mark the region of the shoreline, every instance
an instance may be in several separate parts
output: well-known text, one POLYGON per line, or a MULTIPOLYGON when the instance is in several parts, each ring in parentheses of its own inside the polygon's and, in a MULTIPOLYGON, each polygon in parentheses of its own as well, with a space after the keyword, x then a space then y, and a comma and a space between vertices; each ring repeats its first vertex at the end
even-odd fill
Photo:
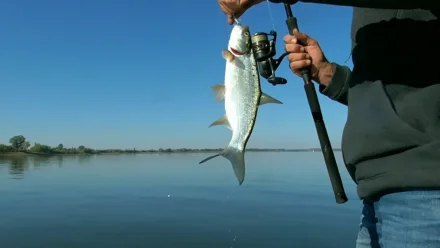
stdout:
MULTIPOLYGON (((185 154, 208 153, 219 152, 223 149, 185 149, 187 150, 180 149, 172 150, 174 149, 154 150, 125 150, 109 149, 107 150, 95 150, 92 152, 66 152, 58 151, 46 153, 38 152, 23 151, 15 152, 8 152, 0 153, 0 156, 53 156, 82 155, 111 155, 134 154, 185 154)), ((259 149, 251 148, 246 150, 246 152, 321 152, 321 149, 259 149)), ((342 149, 333 149, 334 152, 338 152, 342 149)))

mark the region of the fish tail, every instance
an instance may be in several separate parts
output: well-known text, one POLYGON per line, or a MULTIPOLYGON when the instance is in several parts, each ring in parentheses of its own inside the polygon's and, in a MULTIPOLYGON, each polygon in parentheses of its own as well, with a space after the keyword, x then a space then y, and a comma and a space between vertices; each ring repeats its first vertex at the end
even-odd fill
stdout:
POLYGON ((216 157, 220 156, 224 157, 229 160, 240 185, 242 185, 243 182, 245 177, 245 168, 244 151, 239 149, 230 147, 226 147, 223 151, 218 154, 208 157, 200 162, 198 163, 201 164, 216 157))

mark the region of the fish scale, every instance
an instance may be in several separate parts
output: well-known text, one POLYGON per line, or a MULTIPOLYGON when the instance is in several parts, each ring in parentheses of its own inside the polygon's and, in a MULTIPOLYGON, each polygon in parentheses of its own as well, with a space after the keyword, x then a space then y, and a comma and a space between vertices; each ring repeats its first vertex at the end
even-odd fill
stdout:
POLYGON ((224 101, 225 105, 225 115, 213 122, 210 126, 223 125, 232 131, 232 136, 228 145, 219 153, 202 160, 200 164, 219 156, 223 156, 231 162, 235 174, 240 186, 243 182, 245 177, 245 160, 244 155, 247 143, 252 133, 256 120, 259 105, 271 103, 282 104, 280 101, 266 94, 261 91, 260 80, 258 72, 257 63, 252 50, 251 43, 251 38, 248 26, 242 26, 239 24, 235 24, 231 33, 227 50, 223 50, 222 57, 226 60, 225 79, 224 85, 215 85, 212 87, 218 101, 224 101))

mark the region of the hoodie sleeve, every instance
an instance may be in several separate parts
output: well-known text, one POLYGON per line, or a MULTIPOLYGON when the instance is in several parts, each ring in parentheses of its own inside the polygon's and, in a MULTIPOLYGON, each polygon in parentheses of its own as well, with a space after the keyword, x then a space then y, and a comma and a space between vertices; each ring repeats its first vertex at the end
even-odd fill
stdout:
POLYGON ((309 3, 314 3, 334 5, 338 5, 355 7, 368 8, 393 9, 423 9, 430 10, 438 8, 438 0, 378 0, 300 0, 300 2, 309 3))
POLYGON ((331 99, 345 105, 349 104, 348 103, 348 94, 349 82, 351 74, 351 70, 347 67, 343 66, 333 63, 335 66, 335 70, 330 82, 328 86, 326 87, 322 85, 319 86, 319 91, 324 95, 325 95, 331 99))

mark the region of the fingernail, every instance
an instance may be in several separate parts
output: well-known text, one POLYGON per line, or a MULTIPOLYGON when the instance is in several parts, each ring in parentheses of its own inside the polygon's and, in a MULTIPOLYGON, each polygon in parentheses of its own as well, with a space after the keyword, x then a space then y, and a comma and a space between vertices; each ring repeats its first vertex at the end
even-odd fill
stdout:
POLYGON ((310 65, 311 63, 310 59, 309 61, 308 59, 306 62, 307 65, 310 65))
POLYGON ((308 54, 306 54, 306 58, 309 59, 310 57, 310 55, 308 54))
POLYGON ((304 47, 301 47, 300 50, 302 52, 306 51, 305 50, 304 47))
POLYGON ((297 38, 296 40, 295 38, 290 41, 293 43, 297 43, 297 38))

